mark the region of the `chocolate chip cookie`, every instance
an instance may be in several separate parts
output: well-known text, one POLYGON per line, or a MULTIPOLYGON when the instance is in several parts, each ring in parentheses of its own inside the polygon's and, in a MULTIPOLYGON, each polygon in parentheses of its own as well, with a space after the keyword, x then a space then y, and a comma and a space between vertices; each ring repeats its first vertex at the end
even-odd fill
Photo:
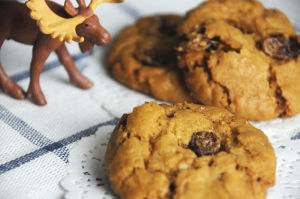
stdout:
POLYGON ((170 199, 189 199, 193 198, 202 199, 218 199, 222 198, 239 199, 265 199, 267 188, 274 185, 276 163, 274 151, 265 134, 261 131, 255 128, 245 120, 235 116, 228 111, 222 108, 198 105, 190 103, 180 103, 173 105, 161 105, 151 102, 135 108, 131 114, 125 114, 119 122, 112 135, 106 152, 105 163, 107 174, 114 192, 123 199, 147 199, 151 198, 170 199))
POLYGON ((255 0, 210 0, 190 11, 184 18, 178 29, 178 38, 176 47, 178 54, 178 66, 184 70, 185 81, 188 87, 199 101, 207 105, 213 105, 225 108, 244 118, 251 120, 269 120, 279 116, 290 117, 300 112, 300 39, 287 17, 277 9, 265 9, 262 4, 255 0))
POLYGON ((176 15, 159 15, 139 19, 136 24, 128 27, 121 31, 116 37, 110 50, 108 57, 108 65, 111 72, 118 81, 136 90, 152 95, 156 98, 167 101, 172 102, 195 101, 187 90, 182 78, 181 73, 177 68, 176 54, 174 48, 176 33, 176 28, 181 17, 176 15))

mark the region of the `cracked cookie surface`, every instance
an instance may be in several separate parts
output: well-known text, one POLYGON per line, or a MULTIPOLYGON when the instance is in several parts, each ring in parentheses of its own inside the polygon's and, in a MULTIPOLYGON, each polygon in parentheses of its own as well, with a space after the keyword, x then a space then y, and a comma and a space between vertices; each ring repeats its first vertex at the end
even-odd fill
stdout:
POLYGON ((174 49, 174 45, 176 34, 176 28, 181 17, 176 15, 158 15, 139 19, 136 24, 123 29, 116 37, 109 52, 108 59, 108 63, 109 69, 114 77, 120 82, 134 89, 151 95, 161 100, 172 102, 195 101, 187 90, 184 83, 181 73, 177 68, 176 59, 176 54, 174 49))
POLYGON ((185 82, 196 98, 204 104, 223 107, 244 118, 257 121, 273 119, 279 116, 290 117, 300 112, 300 39, 286 16, 278 10, 264 8, 262 4, 254 0, 210 0, 200 5, 185 16, 178 30, 177 48, 179 67, 184 70, 185 82))
POLYGON ((180 103, 173 105, 160 105, 154 102, 150 102, 135 108, 131 114, 123 116, 114 130, 109 142, 105 157, 105 165, 107 174, 114 192, 123 199, 148 199, 152 198, 163 199, 189 199, 193 198, 202 199, 217 199, 221 198, 228 199, 265 199, 267 188, 274 185, 276 164, 274 151, 265 134, 252 126, 249 122, 234 115, 225 109, 188 103, 180 103))

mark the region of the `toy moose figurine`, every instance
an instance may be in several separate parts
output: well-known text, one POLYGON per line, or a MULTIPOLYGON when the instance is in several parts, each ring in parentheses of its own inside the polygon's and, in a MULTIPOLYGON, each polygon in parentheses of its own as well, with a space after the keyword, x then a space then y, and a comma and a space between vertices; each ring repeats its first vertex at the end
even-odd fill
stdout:
MULTIPOLYGON (((83 89, 87 89, 93 86, 93 83, 80 73, 76 67, 72 58, 65 46, 64 41, 70 42, 73 40, 79 42, 79 46, 82 52, 89 51, 93 49, 94 44, 99 45, 104 45, 111 41, 110 34, 100 25, 98 17, 94 13, 95 8, 100 4, 105 2, 118 3, 124 0, 91 0, 90 5, 86 7, 85 0, 77 0, 79 7, 75 8, 69 0, 65 0, 64 6, 61 6, 54 2, 42 0, 29 0, 26 5, 16 2, 0 1, 0 49, 5 39, 12 39, 21 43, 33 45, 32 57, 30 69, 30 82, 27 94, 31 96, 35 103, 43 106, 47 103, 44 95, 40 87, 40 74, 46 60, 52 51, 55 51, 60 61, 67 71, 71 82, 83 89)), ((9 94, 18 99, 25 99, 25 94, 22 89, 7 76, 0 62, 0 84, 4 92, 9 94)))

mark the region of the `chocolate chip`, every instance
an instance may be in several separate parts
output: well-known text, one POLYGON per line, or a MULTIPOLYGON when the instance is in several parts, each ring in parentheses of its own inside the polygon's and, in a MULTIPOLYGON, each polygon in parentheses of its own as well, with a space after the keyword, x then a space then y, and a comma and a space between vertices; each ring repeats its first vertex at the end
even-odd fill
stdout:
POLYGON ((158 66, 161 65, 166 64, 167 61, 166 60, 163 55, 156 50, 151 48, 152 49, 143 49, 139 50, 134 53, 134 57, 138 60, 144 65, 154 66, 158 66))
POLYGON ((288 60, 294 58, 294 59, 297 58, 300 53, 300 45, 295 38, 286 38, 282 36, 274 36, 266 38, 262 41, 262 48, 265 53, 273 58, 281 60, 288 60))
POLYGON ((204 155, 209 155, 217 153, 220 149, 221 145, 220 139, 213 133, 211 132, 198 132, 193 134, 188 148, 189 148, 194 151, 197 155, 198 157, 204 155))

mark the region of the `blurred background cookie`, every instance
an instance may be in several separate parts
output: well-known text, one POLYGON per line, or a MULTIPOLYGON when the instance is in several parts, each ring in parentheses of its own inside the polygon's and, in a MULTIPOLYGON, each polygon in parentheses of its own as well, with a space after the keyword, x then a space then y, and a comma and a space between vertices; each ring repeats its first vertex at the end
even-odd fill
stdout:
POLYGON ((176 29, 181 17, 176 15, 159 15, 155 16, 140 18, 135 25, 130 26, 124 29, 117 35, 109 52, 108 61, 109 69, 114 77, 120 82, 131 88, 151 95, 158 99, 172 102, 195 101, 190 95, 186 88, 182 78, 180 72, 177 68, 176 59, 176 54, 174 48, 176 33, 176 29))
POLYGON ((110 139, 105 158, 105 163, 107 174, 114 192, 123 199, 142 198, 178 199, 183 198, 189 199, 194 198, 200 199, 215 198, 246 199, 265 199, 267 188, 274 185, 275 181, 276 160, 272 146, 263 132, 255 128, 247 121, 236 116, 222 108, 203 106, 190 103, 180 103, 173 105, 160 105, 154 102, 150 102, 135 108, 131 114, 123 116, 116 127, 110 139))
POLYGON ((275 9, 265 9, 262 4, 254 0, 211 0, 204 3, 187 13, 179 27, 177 45, 179 67, 185 71, 185 82, 196 98, 204 104, 224 107, 240 116, 250 120, 269 120, 279 116, 290 117, 300 112, 300 60, 299 56, 300 50, 300 40, 288 19, 283 13, 275 9))

